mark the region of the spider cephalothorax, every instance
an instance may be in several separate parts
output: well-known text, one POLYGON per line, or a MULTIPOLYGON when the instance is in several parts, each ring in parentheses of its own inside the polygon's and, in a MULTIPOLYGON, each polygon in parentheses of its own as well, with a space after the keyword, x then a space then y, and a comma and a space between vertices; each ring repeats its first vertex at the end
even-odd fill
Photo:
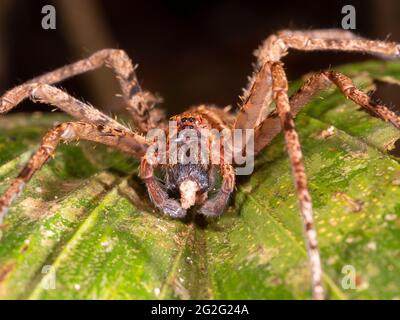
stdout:
POLYGON ((166 145, 161 154, 163 161, 160 161, 160 148, 157 148, 157 155, 147 153, 142 159, 140 174, 146 185, 151 199, 157 207, 175 217, 184 217, 187 209, 199 204, 198 212, 208 216, 221 215, 226 206, 230 194, 233 190, 235 177, 233 169, 230 164, 224 163, 223 156, 218 159, 219 165, 214 164, 211 159, 211 145, 215 138, 212 129, 216 129, 227 124, 232 118, 226 114, 223 118, 218 118, 218 126, 214 124, 213 116, 218 116, 218 110, 214 107, 200 106, 194 108, 190 111, 171 118, 167 132, 166 145), (214 197, 209 198, 209 193, 214 185, 216 171, 218 166, 223 177, 221 189, 214 197), (165 191, 154 177, 154 168, 162 168, 165 181, 165 191))
MULTIPOLYGON (((156 207, 169 216, 176 218, 185 217, 188 208, 198 205, 198 212, 207 216, 217 216, 222 214, 235 185, 234 163, 222 158, 217 161, 183 162, 179 156, 176 162, 160 161, 160 157, 166 159, 172 154, 172 144, 184 147, 194 141, 178 135, 166 141, 166 148, 157 154, 147 152, 155 144, 142 136, 156 128, 171 134, 163 112, 154 106, 161 100, 147 91, 142 91, 137 81, 134 65, 123 50, 104 49, 87 58, 35 78, 6 92, 0 99, 0 114, 9 111, 26 98, 56 106, 80 121, 60 124, 49 131, 44 137, 40 147, 0 199, 0 224, 13 201, 33 175, 54 153, 59 142, 83 139, 105 144, 120 150, 140 160, 140 175, 146 185, 150 198, 156 207), (109 66, 115 71, 127 109, 131 114, 138 133, 132 131, 93 107, 78 100, 52 85, 65 79, 97 68, 104 65, 109 66), (215 195, 210 196, 210 192, 214 187, 214 174, 219 169, 223 181, 216 189, 215 195), (165 176, 165 185, 161 185, 154 175, 154 168, 160 168, 165 176)), ((357 89, 349 78, 335 71, 323 71, 312 76, 305 82, 300 90, 288 99, 288 85, 281 58, 285 56, 290 48, 306 51, 329 50, 361 52, 395 58, 400 58, 400 44, 368 40, 342 30, 289 31, 285 30, 267 38, 256 52, 257 58, 256 68, 243 97, 240 109, 235 116, 225 109, 201 105, 172 119, 176 125, 175 133, 192 130, 197 138, 202 129, 253 131, 254 141, 245 139, 247 152, 247 145, 254 143, 254 154, 259 153, 279 132, 283 131, 291 164, 307 246, 310 266, 313 298, 323 299, 322 271, 313 219, 311 198, 308 189, 301 148, 293 118, 319 91, 335 84, 345 96, 374 114, 400 129, 400 118, 384 105, 373 103, 368 95, 357 89), (274 102, 277 112, 268 113, 274 102)), ((205 133, 207 157, 200 151, 200 158, 207 158, 214 153, 210 147, 215 137, 213 133, 205 133)), ((234 155, 242 155, 243 149, 232 148, 234 155)), ((181 153, 182 158, 193 156, 193 151, 181 153)), ((218 143, 216 148, 223 148, 218 143)))
MULTIPOLYGON (((193 151, 189 148, 185 151, 185 155, 189 160, 193 158, 198 161, 187 161, 187 164, 180 161, 175 161, 178 163, 166 165, 164 171, 165 171, 166 187, 169 192, 176 193, 180 195, 182 209, 187 209, 196 204, 203 204, 207 198, 211 186, 210 182, 211 176, 211 172, 209 163, 200 163, 199 159, 201 155, 200 147, 201 129, 209 128, 207 121, 197 114, 189 113, 176 116, 169 120, 176 123, 176 132, 173 134, 172 139, 175 140, 177 148, 183 148, 187 143, 191 143, 189 135, 183 133, 188 131, 199 139, 196 143, 197 154, 192 156, 193 151)), ((167 145, 170 146, 171 144, 171 136, 168 137, 167 145)))

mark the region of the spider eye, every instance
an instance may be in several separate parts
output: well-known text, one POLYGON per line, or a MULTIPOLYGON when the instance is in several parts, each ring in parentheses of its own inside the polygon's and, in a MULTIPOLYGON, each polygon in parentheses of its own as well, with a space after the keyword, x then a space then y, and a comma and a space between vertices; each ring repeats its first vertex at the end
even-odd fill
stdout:
POLYGON ((193 117, 185 117, 181 119, 181 122, 184 123, 189 122, 191 123, 195 122, 195 118, 193 117))

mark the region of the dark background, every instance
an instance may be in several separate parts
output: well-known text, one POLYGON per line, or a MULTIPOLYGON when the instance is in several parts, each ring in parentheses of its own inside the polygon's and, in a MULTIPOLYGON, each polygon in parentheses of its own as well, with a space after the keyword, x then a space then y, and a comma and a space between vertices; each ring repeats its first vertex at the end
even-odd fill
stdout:
MULTIPOLYGON (((347 3, 356 7, 356 33, 375 39, 389 39, 400 42, 400 0, 365 1, 268 1, 258 2, 222 1, 210 3, 195 0, 180 2, 142 1, 49 0, 45 1, 0 0, 0 94, 9 88, 42 73, 86 56, 101 48, 112 47, 125 49, 135 63, 139 63, 138 75, 143 87, 164 96, 164 106, 172 113, 179 112, 191 105, 199 103, 214 103, 220 105, 238 105, 238 97, 252 69, 251 65, 254 60, 252 53, 265 37, 282 28, 300 29, 323 28, 340 28, 343 15, 340 9, 347 3), (57 12, 57 30, 43 30, 41 26, 41 7, 46 4, 55 5, 57 12)), ((74 95, 90 102, 104 110, 116 113, 122 102, 114 96, 119 90, 111 72, 103 70, 65 82, 61 85, 74 95)), ((329 53, 306 53, 292 52, 285 60, 289 80, 294 79, 309 71, 314 71, 337 64, 366 59, 370 57, 357 54, 329 53)), ((38 110, 50 110, 45 107, 26 102, 17 111, 38 110)))

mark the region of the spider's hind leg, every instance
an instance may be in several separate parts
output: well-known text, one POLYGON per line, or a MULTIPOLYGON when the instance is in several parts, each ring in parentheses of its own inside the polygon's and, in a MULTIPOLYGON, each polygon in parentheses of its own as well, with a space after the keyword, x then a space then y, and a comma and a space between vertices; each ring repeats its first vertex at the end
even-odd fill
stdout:
POLYGON ((400 116, 399 116, 384 105, 380 104, 374 102, 372 98, 367 94, 358 89, 353 83, 351 79, 346 76, 345 75, 335 71, 328 71, 321 74, 323 75, 338 87, 346 97, 350 99, 355 103, 370 111, 375 114, 384 121, 392 123, 392 125, 399 129, 400 129, 400 116))

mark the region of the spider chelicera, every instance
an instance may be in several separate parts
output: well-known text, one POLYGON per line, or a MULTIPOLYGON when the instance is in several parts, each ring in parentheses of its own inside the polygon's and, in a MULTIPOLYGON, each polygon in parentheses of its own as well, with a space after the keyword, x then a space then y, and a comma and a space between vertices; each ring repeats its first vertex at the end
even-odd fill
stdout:
MULTIPOLYGON (((155 106, 162 101, 156 96, 141 89, 136 76, 134 65, 123 50, 105 49, 95 53, 89 57, 35 78, 6 92, 0 99, 0 113, 6 113, 26 98, 52 105, 66 112, 79 121, 58 124, 45 135, 39 148, 0 199, 0 223, 4 219, 9 207, 33 175, 54 153, 59 141, 90 140, 116 148, 140 160, 140 176, 146 185, 151 200, 158 209, 171 217, 180 218, 186 215, 188 209, 195 206, 200 214, 211 217, 222 215, 235 185, 235 164, 223 160, 218 164, 209 163, 193 164, 162 164, 149 157, 147 151, 153 142, 145 138, 144 134, 156 128, 168 131, 164 113, 155 106), (73 97, 53 85, 65 79, 98 68, 104 65, 113 69, 121 87, 123 99, 135 125, 135 132, 89 105, 73 97), (222 180, 215 196, 207 197, 213 187, 216 168, 221 172, 222 180), (161 185, 153 173, 156 167, 161 167, 165 175, 165 186, 161 185), (175 191, 178 196, 173 198, 170 191, 175 191)), ((345 96, 374 114, 400 129, 400 118, 385 106, 373 102, 369 96, 355 87, 350 79, 342 74, 331 70, 312 75, 292 97, 288 98, 288 84, 281 60, 291 48, 306 51, 328 50, 361 52, 394 58, 400 58, 400 44, 365 39, 343 30, 328 29, 308 31, 281 31, 267 38, 256 52, 257 61, 253 75, 243 96, 240 110, 235 115, 227 109, 220 109, 214 106, 200 105, 172 118, 176 123, 178 132, 188 128, 195 130, 205 129, 254 129, 254 154, 260 153, 282 129, 285 138, 304 228, 310 266, 313 298, 324 299, 324 291, 321 279, 322 273, 321 264, 313 218, 311 198, 308 189, 301 148, 293 118, 319 91, 335 84, 345 96), (269 112, 270 106, 274 102, 277 110, 269 112)), ((170 150, 167 143, 166 154, 170 150)))

